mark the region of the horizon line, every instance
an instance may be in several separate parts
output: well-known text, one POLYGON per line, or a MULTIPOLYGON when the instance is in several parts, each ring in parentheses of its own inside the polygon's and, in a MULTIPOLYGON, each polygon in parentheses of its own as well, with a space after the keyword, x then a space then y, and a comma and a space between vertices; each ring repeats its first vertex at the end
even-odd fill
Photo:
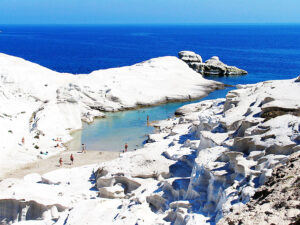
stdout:
POLYGON ((300 25, 300 22, 245 22, 241 23, 231 22, 228 23, 226 22, 222 23, 40 23, 42 24, 34 23, 27 23, 21 24, 23 23, 9 24, 0 24, 0 26, 202 26, 213 25, 217 26, 224 25, 233 25, 231 26, 240 25, 300 25))

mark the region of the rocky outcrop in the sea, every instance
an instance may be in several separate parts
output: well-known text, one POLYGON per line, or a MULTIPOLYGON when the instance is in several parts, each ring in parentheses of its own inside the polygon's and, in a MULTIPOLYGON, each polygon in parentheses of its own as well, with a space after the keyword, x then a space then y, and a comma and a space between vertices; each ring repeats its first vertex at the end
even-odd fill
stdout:
POLYGON ((202 57, 199 55, 193 52, 189 51, 182 51, 178 53, 179 58, 185 62, 194 70, 199 73, 203 75, 215 75, 222 76, 239 75, 243 75, 247 74, 247 71, 238 68, 234 66, 230 66, 225 64, 216 56, 211 57, 211 58, 204 62, 202 61, 202 57))
POLYGON ((285 165, 279 165, 274 168, 271 176, 267 182, 258 189, 250 201, 246 205, 236 208, 227 216, 221 219, 218 224, 223 225, 239 224, 244 225, 265 225, 270 224, 293 225, 300 224, 300 179, 299 175, 300 167, 300 153, 294 153, 285 165))
POLYGON ((178 53, 179 58, 185 62, 190 65, 194 64, 198 64, 203 62, 202 57, 194 52, 190 51, 182 51, 178 53))

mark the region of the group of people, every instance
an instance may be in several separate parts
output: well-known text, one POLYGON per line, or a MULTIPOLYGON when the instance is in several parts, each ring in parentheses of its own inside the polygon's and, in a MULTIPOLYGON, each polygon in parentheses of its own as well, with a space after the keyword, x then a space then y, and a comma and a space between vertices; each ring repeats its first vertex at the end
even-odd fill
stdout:
MULTIPOLYGON (((86 153, 86 145, 84 144, 82 144, 82 149, 81 153, 86 153)), ((71 165, 73 165, 74 161, 74 156, 72 153, 70 156, 71 165)), ((61 168, 63 164, 63 160, 61 156, 59 159, 59 165, 61 168)))
MULTIPOLYGON (((85 144, 82 144, 82 149, 81 153, 86 153, 86 148, 85 144)), ((74 161, 74 156, 72 153, 70 156, 71 165, 73 165, 74 161)), ((59 165, 61 168, 63 164, 63 160, 61 156, 59 159, 59 165)), ((124 148, 123 152, 127 152, 128 148, 128 144, 126 142, 124 148)), ((52 139, 57 142, 61 142, 63 140, 60 138, 55 138, 57 139, 52 139)), ((25 143, 25 138, 23 137, 21 141, 23 146, 25 143)), ((147 115, 147 126, 149 123, 149 115, 147 115)), ((55 147, 60 147, 58 143, 57 144, 55 147)), ((42 152, 41 153, 42 155, 42 152)), ((48 152, 47 153, 48 155, 48 152)))
MULTIPOLYGON (((86 153, 86 145, 84 144, 82 144, 81 153, 86 153)), ((71 165, 73 165, 74 161, 74 156, 72 153, 70 156, 71 165)), ((61 156, 59 159, 59 165, 61 168, 63 164, 63 160, 61 156)), ((127 152, 128 148, 128 144, 126 142, 124 148, 123 152, 127 152)), ((23 146, 25 143, 25 138, 23 137, 21 141, 23 146)), ((53 139, 58 142, 62 141, 61 138, 55 138, 57 139, 53 139)), ((45 152, 40 152, 40 154, 46 154, 44 155, 48 154, 48 152, 44 153, 45 152)), ((147 124, 149 121, 149 116, 147 116, 147 124)), ((60 147, 58 143, 55 147, 60 147)))
MULTIPOLYGON (((73 165, 74 161, 74 156, 72 153, 70 156, 71 165, 73 165)), ((82 144, 82 151, 81 151, 82 153, 86 153, 86 148, 85 144, 82 144)), ((63 164, 63 160, 61 156, 59 159, 59 164, 61 168, 63 164)), ((128 148, 128 144, 126 142, 124 148, 123 152, 127 152, 128 148)), ((55 140, 53 141, 60 142, 63 140, 61 138, 57 138, 52 140, 55 140)), ((21 141, 23 146, 25 143, 25 138, 23 137, 21 141)), ((149 123, 149 115, 147 115, 147 126, 149 123)), ((54 147, 59 147, 61 146, 57 143, 58 144, 54 147)), ((42 155, 42 152, 41 153, 42 155)))
MULTIPOLYGON (((86 148, 85 144, 82 144, 81 151, 82 149, 81 153, 86 153, 86 148)), ((74 161, 74 156, 72 153, 70 156, 71 165, 73 165, 74 161)), ((63 160, 61 156, 59 159, 59 166, 62 167, 63 165, 63 160)), ((127 152, 128 148, 128 144, 126 142, 124 148, 123 152, 127 152)), ((61 142, 63 140, 60 138, 55 138, 57 139, 52 139, 57 142, 61 142)), ((25 140, 24 136, 21 140, 22 145, 24 145, 25 144, 25 140)), ((147 125, 149 125, 149 115, 147 115, 147 125)), ((48 152, 44 153, 45 152, 39 152, 42 154, 48 154, 48 152)), ((60 147, 59 143, 56 143, 58 144, 54 147, 60 147)))
MULTIPOLYGON (((74 161, 74 157, 72 153, 70 156, 71 165, 73 165, 74 161)), ((62 157, 60 157, 59 162, 59 166, 62 167, 63 163, 63 161, 62 157)))
POLYGON ((60 142, 62 142, 62 139, 57 137, 56 139, 52 139, 56 142, 57 142, 57 144, 53 147, 57 148, 61 148, 63 146, 58 143, 60 142))
MULTIPOLYGON (((86 148, 85 144, 82 144, 82 149, 81 153, 86 153, 86 148)), ((72 153, 70 156, 71 165, 73 165, 74 161, 74 156, 72 153)), ((59 166, 62 167, 63 165, 63 160, 61 156, 59 159, 59 166)), ((127 152, 128 148, 128 144, 126 143, 125 142, 124 151, 122 152, 127 152)))

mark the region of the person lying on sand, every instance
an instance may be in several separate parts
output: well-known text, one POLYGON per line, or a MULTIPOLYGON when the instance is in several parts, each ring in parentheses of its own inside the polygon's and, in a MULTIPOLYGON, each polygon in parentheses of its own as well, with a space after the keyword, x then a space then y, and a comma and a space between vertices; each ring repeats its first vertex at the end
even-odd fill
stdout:
POLYGON ((41 151, 40 150, 40 154, 44 155, 48 155, 48 151, 45 152, 41 151))

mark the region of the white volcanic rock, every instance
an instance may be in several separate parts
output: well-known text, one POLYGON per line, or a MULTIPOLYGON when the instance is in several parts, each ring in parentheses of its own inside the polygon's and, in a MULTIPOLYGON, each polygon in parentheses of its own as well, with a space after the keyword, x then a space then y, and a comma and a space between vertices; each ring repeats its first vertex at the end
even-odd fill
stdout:
POLYGON ((215 56, 214 56, 207 60, 203 64, 201 56, 191 51, 182 51, 178 53, 179 58, 185 62, 193 69, 197 72, 203 75, 214 75, 223 76, 238 75, 242 75, 247 74, 247 71, 238 68, 234 66, 229 66, 220 61, 219 57, 215 56))
POLYGON ((3 140, 0 144, 0 161, 1 167, 0 178, 14 167, 37 159, 40 151, 47 152, 49 156, 65 149, 62 144, 71 139, 70 132, 82 128, 82 121, 90 123, 96 117, 103 117, 105 111, 115 111, 128 109, 143 105, 152 105, 175 100, 187 100, 193 98, 200 98, 217 88, 221 88, 222 84, 199 77, 197 73, 193 71, 183 62, 175 57, 164 57, 153 59, 131 66, 95 71, 88 75, 76 75, 56 72, 38 65, 16 57, 0 54, 0 134, 3 140), (20 142, 24 136, 25 142, 20 142), (55 141, 58 137, 62 141, 55 141))
MULTIPOLYGON (((70 169, 60 169, 41 176, 41 183, 37 174, 28 176, 24 180, 8 179, 0 182, 0 199, 34 201, 48 210, 36 210, 38 217, 45 223, 60 225, 77 224, 153 224, 207 224, 216 223, 224 216, 239 209, 252 198, 266 192, 258 188, 265 183, 272 182, 272 170, 279 165, 284 166, 289 159, 289 155, 300 150, 300 119, 298 111, 300 83, 293 80, 270 81, 251 85, 239 86, 240 89, 229 92, 226 99, 211 100, 192 105, 178 111, 185 115, 180 118, 172 118, 155 124, 162 133, 153 137, 154 142, 146 144, 142 149, 122 154, 118 159, 100 164, 70 169), (264 104, 270 104, 274 103, 268 111, 264 111, 264 104), (57 206, 52 215, 47 208, 57 206), (288 102, 289 108, 282 108, 284 100, 288 102), (284 94, 288 88, 290 93, 284 94)), ((21 207, 9 214, 11 205, 4 202, 0 211, 0 219, 16 222, 26 218, 27 212, 21 207), (23 217, 17 217, 21 213, 23 217)), ((292 202, 285 201, 292 207, 278 213, 274 210, 270 211, 275 219, 287 217, 292 222, 299 215, 298 199, 294 198, 292 202)), ((298 186, 299 177, 296 171, 292 171, 294 175, 290 178, 279 172, 278 178, 290 179, 298 186)), ((265 219, 272 204, 268 204, 266 208, 257 208, 257 215, 261 211, 267 214, 259 217, 265 219)), ((281 190, 279 186, 274 197, 280 199, 281 190)), ((291 186, 287 180, 284 187, 291 186)), ((250 214, 249 221, 255 216, 250 214)), ((239 220, 234 216, 234 222, 239 220)), ((38 219, 28 216, 29 219, 38 219)), ((297 195, 298 189, 294 189, 297 195)))
POLYGON ((206 101, 204 101, 204 102, 188 104, 189 105, 185 105, 176 110, 175 115, 179 115, 184 116, 193 112, 198 112, 204 109, 206 109, 212 107, 212 102, 206 101))
POLYGON ((203 65, 203 74, 206 75, 218 75, 223 76, 238 75, 242 75, 247 74, 247 71, 240 69, 234 66, 229 66, 220 61, 219 57, 215 56, 213 56, 213 57, 207 60, 203 65))
POLYGON ((194 52, 190 51, 182 51, 178 53, 179 58, 185 62, 188 63, 202 63, 202 57, 194 52))
MULTIPOLYGON (((288 156, 294 152, 299 151, 299 143, 298 138, 300 135, 299 127, 300 123, 299 114, 299 96, 295 93, 300 91, 300 86, 292 80, 276 81, 265 82, 253 85, 240 86, 240 89, 229 92, 223 104, 218 104, 223 110, 222 115, 213 107, 200 111, 200 118, 202 123, 198 129, 201 141, 198 155, 187 194, 188 198, 194 201, 201 201, 202 205, 198 210, 213 216, 216 221, 239 205, 248 201, 254 194, 257 187, 267 181, 272 176, 272 168, 281 163, 285 163, 288 159, 288 156), (205 120, 201 119, 208 112, 210 120, 205 120), (266 113, 264 106, 266 104, 272 105, 266 113), (224 135, 224 139, 216 139, 218 135, 224 135), (223 150, 217 150, 215 146, 223 146, 223 150), (290 93, 284 94, 286 89, 290 89, 290 93), (288 102, 285 108, 283 102, 288 102), (205 198, 198 193, 204 193, 205 198), (227 140, 224 134, 228 135, 227 140), (211 114, 214 110, 216 114, 211 114)), ((238 214, 235 218, 239 218, 238 214)))
POLYGON ((280 224, 284 225, 293 224, 298 224, 300 221, 300 211, 299 207, 300 203, 300 189, 299 191, 300 181, 298 173, 300 168, 300 164, 299 153, 295 153, 290 158, 285 166, 279 165, 273 171, 268 182, 257 190, 250 202, 243 206, 234 209, 231 213, 220 220, 218 224, 223 225, 237 224, 239 223, 247 225, 256 224, 280 224))

